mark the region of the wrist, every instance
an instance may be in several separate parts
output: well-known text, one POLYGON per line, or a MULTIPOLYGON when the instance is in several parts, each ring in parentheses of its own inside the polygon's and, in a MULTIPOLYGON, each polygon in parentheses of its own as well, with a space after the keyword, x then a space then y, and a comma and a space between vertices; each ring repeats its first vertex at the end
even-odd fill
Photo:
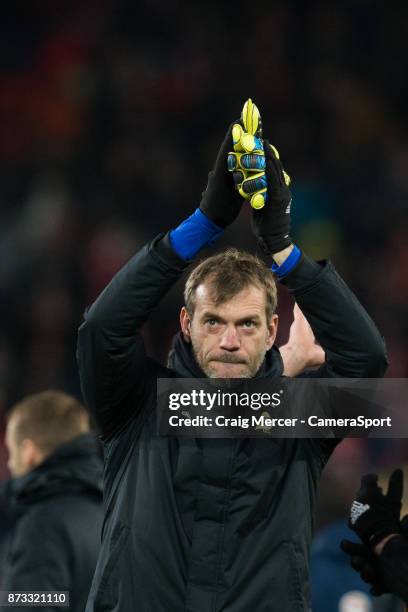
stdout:
POLYGON ((283 362, 284 366, 283 375, 289 377, 294 377, 301 373, 307 366, 304 358, 304 354, 299 350, 299 346, 293 343, 288 342, 288 343, 280 347, 279 348, 283 362))
POLYGON ((392 533, 394 534, 390 534, 387 536, 374 546, 373 550, 376 555, 380 555, 382 552, 384 547, 388 541, 398 536, 400 534, 396 533, 392 533))
POLYGON ((171 230, 169 236, 171 245, 174 250, 182 259, 187 260, 194 258, 203 247, 212 245, 223 233, 224 229, 216 224, 203 212, 198 207, 194 213, 173 230, 171 230))
POLYGON ((301 252, 296 245, 291 244, 287 247, 281 251, 275 253, 273 257, 275 262, 272 266, 272 272, 277 275, 279 279, 282 279, 293 270, 298 263, 301 257, 301 252))
POLYGON ((272 254, 272 257, 277 266, 281 266, 284 262, 289 256, 293 250, 295 245, 291 244, 279 252, 272 254))

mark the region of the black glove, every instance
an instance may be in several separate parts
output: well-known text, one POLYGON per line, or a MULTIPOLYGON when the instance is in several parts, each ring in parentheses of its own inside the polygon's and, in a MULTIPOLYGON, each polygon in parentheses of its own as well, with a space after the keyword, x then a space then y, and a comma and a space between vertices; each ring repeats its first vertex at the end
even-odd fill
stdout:
POLYGON ((403 471, 397 468, 390 476, 387 494, 385 496, 377 482, 377 475, 371 474, 363 476, 360 488, 350 509, 349 527, 358 534, 365 544, 373 547, 388 535, 401 532, 400 516, 403 487, 403 471))
MULTIPOLYGON (((373 596, 378 596, 391 591, 385 586, 380 565, 380 557, 375 554, 370 548, 364 544, 348 541, 350 540, 342 540, 340 546, 343 551, 350 556, 350 564, 352 568, 359 572, 362 580, 371 585, 370 591, 373 596)), ((400 530, 402 535, 408 538, 408 514, 402 518, 400 525, 400 530)))
POLYGON ((353 569, 360 573, 360 576, 363 581, 371 585, 370 591, 372 595, 378 596, 389 592, 381 579, 378 564, 378 559, 374 552, 367 546, 363 544, 354 542, 347 540, 342 540, 340 546, 343 551, 350 556, 350 564, 353 569))
POLYGON ((286 184, 285 177, 282 165, 268 141, 264 140, 264 149, 266 161, 266 166, 265 171, 267 182, 267 201, 264 207, 259 210, 252 209, 251 214, 251 222, 253 231, 264 251, 270 254, 274 254, 281 251, 292 243, 290 236, 290 225, 291 219, 290 215, 291 197, 291 193, 289 188, 286 184))
POLYGON ((213 170, 209 172, 207 186, 205 190, 202 194, 202 198, 200 204, 200 210, 212 221, 217 225, 224 228, 232 223, 238 215, 242 207, 243 201, 238 192, 234 189, 228 169, 227 164, 228 154, 232 147, 232 127, 233 123, 229 128, 226 136, 219 150, 213 170))

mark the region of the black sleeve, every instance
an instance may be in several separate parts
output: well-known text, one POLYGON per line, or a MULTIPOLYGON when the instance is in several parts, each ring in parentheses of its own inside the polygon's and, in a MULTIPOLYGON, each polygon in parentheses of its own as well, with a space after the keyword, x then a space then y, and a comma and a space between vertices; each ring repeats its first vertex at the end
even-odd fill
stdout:
POLYGON ((388 590, 408 604, 408 541, 405 537, 399 536, 391 539, 386 543, 379 557, 379 569, 381 577, 388 590))
MULTIPOLYGON (((4 578, 3 590, 10 591, 69 591, 73 594, 72 574, 70 569, 69 548, 60 525, 59 517, 53 517, 47 513, 47 518, 39 512, 31 512, 20 519, 16 527, 7 560, 4 578)), ((61 610, 62 608, 50 605, 39 608, 46 612, 61 610)), ((38 610, 38 607, 26 605, 23 609, 33 611, 38 610)))
POLYGON ((316 338, 326 353, 326 363, 314 373, 314 377, 335 377, 360 378, 383 377, 388 364, 385 344, 374 323, 356 297, 339 275, 329 261, 316 263, 303 254, 298 264, 282 281, 288 288, 310 324, 316 338))
MULTIPOLYGON (((310 375, 315 378, 341 377, 350 378, 361 378, 382 377, 386 371, 388 360, 384 341, 371 318, 352 292, 336 271, 330 261, 315 262, 302 253, 299 263, 282 281, 293 296, 309 323, 317 340, 325 351, 326 359, 324 364, 310 375)), ((320 455, 325 463, 342 438, 308 439, 309 446, 320 455)))
POLYGON ((108 439, 139 413, 145 396, 156 383, 156 377, 159 366, 146 356, 140 329, 152 310, 175 283, 189 263, 181 259, 171 248, 168 234, 160 235, 135 255, 121 271, 117 274, 85 314, 85 320, 79 329, 77 355, 82 392, 86 403, 102 433, 103 438, 108 439))

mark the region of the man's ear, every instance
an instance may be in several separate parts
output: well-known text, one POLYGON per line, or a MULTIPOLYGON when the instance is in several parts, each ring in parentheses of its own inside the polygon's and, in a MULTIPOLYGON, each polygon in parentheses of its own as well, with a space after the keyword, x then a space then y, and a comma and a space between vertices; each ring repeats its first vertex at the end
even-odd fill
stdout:
POLYGON ((38 466, 45 459, 44 454, 40 450, 33 440, 27 438, 22 441, 20 449, 22 462, 26 471, 28 471, 38 466))
POLYGON ((191 335, 190 330, 191 320, 189 315, 184 305, 181 309, 180 314, 180 325, 183 336, 185 341, 190 342, 191 340, 191 335))
POLYGON ((267 343, 267 350, 269 350, 273 345, 275 341, 277 333, 278 325, 278 315, 274 314, 271 318, 269 322, 268 329, 268 335, 266 345, 267 343))

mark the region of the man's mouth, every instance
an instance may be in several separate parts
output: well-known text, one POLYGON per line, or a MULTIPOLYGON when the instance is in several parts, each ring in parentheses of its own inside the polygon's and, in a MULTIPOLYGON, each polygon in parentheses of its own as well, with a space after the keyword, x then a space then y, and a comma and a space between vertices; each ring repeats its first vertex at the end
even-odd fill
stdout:
POLYGON ((224 357, 213 358, 209 360, 215 362, 219 363, 230 364, 234 365, 238 364, 242 365, 246 365, 246 361, 236 359, 231 356, 222 356, 224 357))

